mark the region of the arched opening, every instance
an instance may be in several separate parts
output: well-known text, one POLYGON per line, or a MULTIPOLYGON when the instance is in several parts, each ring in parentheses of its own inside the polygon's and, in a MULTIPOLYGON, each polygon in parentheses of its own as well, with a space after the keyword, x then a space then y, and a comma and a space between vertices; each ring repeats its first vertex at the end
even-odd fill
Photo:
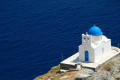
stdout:
POLYGON ((89 55, 88 51, 85 51, 85 61, 89 61, 89 55))

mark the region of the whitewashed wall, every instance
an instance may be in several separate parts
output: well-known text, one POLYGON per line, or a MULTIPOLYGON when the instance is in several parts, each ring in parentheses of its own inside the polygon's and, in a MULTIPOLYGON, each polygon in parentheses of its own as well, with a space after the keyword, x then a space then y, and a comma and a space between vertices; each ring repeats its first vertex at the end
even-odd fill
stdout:
POLYGON ((98 46, 97 48, 95 48, 95 62, 97 62, 101 60, 101 58, 105 57, 106 55, 109 55, 111 53, 111 40, 108 41, 106 42, 103 41, 100 46, 98 46), (102 48, 104 48, 102 49, 102 48), (103 49, 105 49, 103 50, 103 49))
POLYGON ((87 35, 82 34, 82 45, 79 46, 79 59, 81 62, 85 62, 85 51, 88 51, 89 55, 89 62, 93 62, 93 63, 97 62, 107 55, 111 52, 111 39, 107 39, 106 37, 101 35, 102 36, 93 36, 89 35, 85 34, 87 35), (100 42, 96 48, 92 46, 91 47, 92 42, 99 41, 101 40, 103 41, 101 41, 101 44, 100 42), (102 37, 104 39, 106 40, 102 40, 102 37))
POLYGON ((83 45, 79 46, 79 60, 83 62, 85 62, 85 51, 88 51, 89 53, 89 62, 94 62, 94 50, 91 46, 90 48, 90 44, 89 46, 86 45, 82 46, 83 45))

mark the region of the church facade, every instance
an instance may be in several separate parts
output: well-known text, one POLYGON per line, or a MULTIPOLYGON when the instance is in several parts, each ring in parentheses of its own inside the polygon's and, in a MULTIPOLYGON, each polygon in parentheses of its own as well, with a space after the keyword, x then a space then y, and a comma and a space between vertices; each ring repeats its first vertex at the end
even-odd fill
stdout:
POLYGON ((111 52, 111 39, 108 39, 105 35, 104 37, 103 33, 100 28, 99 28, 95 26, 91 28, 90 28, 88 32, 89 33, 83 34, 82 35, 82 43, 79 47, 79 61, 81 62, 92 63, 96 63, 101 60, 101 59, 107 55, 109 55, 111 52))

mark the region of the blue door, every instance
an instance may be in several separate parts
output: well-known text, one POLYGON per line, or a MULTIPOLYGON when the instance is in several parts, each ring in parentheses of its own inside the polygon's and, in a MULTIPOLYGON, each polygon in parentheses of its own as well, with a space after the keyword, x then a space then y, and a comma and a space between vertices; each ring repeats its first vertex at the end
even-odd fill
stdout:
POLYGON ((89 61, 89 55, 88 51, 85 51, 85 61, 89 61))

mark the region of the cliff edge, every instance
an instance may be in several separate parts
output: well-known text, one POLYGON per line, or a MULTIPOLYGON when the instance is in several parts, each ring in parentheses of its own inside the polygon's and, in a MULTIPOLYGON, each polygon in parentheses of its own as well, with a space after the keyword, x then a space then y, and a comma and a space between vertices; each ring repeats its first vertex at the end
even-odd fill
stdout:
POLYGON ((104 63, 96 72, 91 69, 83 68, 79 71, 71 71, 63 73, 60 72, 60 65, 53 67, 52 68, 49 72, 43 75, 37 77, 33 80, 82 80, 80 79, 89 80, 119 80, 120 78, 120 56, 116 56, 118 57, 115 57, 112 59, 104 63))

